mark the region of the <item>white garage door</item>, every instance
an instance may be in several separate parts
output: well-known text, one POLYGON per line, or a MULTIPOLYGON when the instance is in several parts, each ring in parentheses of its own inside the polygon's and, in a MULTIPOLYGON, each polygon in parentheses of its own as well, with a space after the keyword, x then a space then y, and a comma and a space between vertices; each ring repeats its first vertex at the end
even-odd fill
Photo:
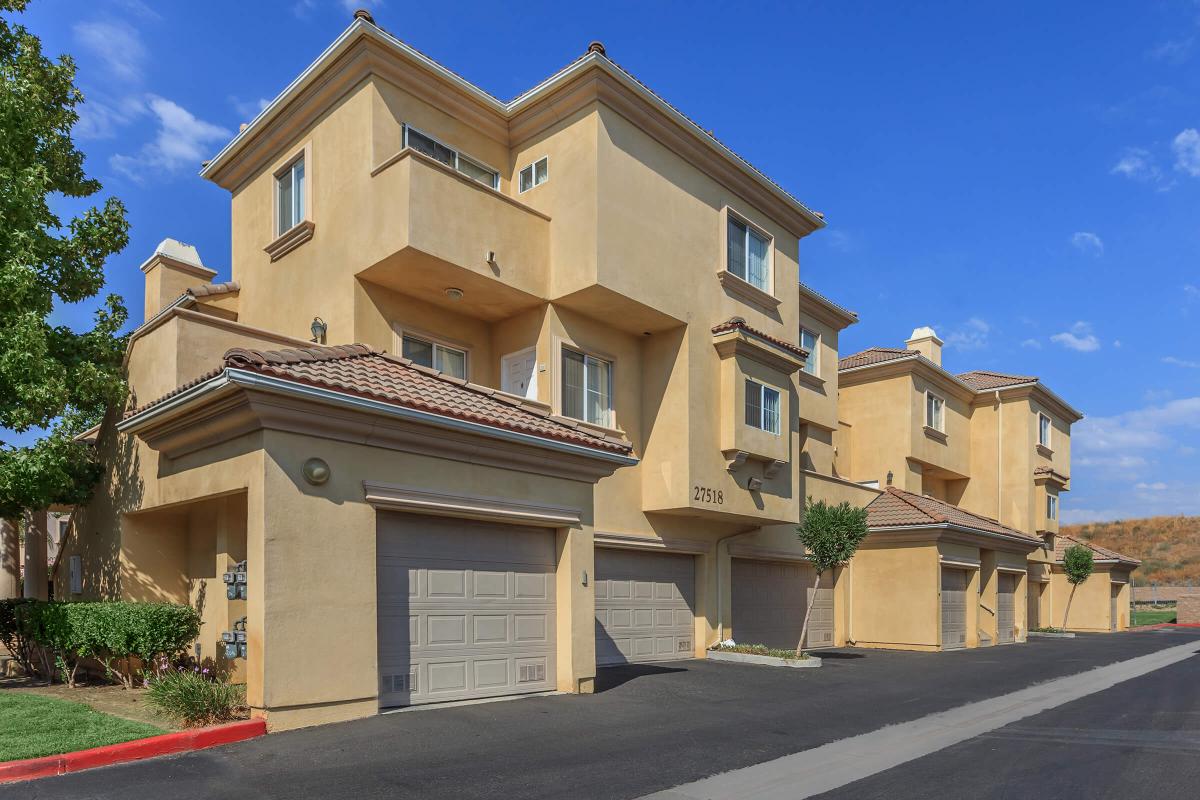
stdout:
POLYGON ((941 576, 941 627, 942 649, 957 649, 965 647, 966 637, 966 615, 967 573, 962 569, 943 568, 941 576))
POLYGON ((555 550, 552 532, 522 527, 382 512, 378 517, 378 547, 377 564, 380 706, 399 706, 550 690, 555 688, 555 550))
MULTIPOLYGON (((731 560, 731 611, 734 639, 743 644, 763 644, 773 648, 792 649, 798 644, 809 599, 813 597, 814 570, 804 562, 762 561, 736 558, 731 560)), ((833 588, 821 588, 816 591, 816 600, 809 624, 808 647, 828 647, 833 645, 833 588)), ((827 582, 831 576, 825 575, 822 579, 827 582)))
POLYGON ((600 548, 595 551, 596 655, 598 665, 674 660, 694 657, 694 631, 695 565, 693 556, 600 548))
POLYGON ((999 573, 998 578, 997 611, 998 643, 1012 643, 1016 641, 1015 632, 1016 619, 1015 608, 1015 595, 1017 580, 1015 575, 1004 573, 999 573))

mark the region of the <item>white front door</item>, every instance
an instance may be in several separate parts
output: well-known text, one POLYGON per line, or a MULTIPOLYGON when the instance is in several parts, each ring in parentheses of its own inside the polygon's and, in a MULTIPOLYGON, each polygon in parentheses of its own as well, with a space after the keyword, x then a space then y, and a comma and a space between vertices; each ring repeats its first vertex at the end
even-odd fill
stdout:
POLYGON ((529 399, 537 400, 536 355, 535 349, 531 347, 502 357, 501 390, 529 399))

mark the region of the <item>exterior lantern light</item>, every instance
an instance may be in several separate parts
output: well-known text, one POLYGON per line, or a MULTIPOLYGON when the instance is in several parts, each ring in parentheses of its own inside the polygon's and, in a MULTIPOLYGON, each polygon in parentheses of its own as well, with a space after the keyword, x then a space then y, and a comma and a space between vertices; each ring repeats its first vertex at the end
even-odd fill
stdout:
POLYGON ((331 470, 328 464, 322 459, 314 457, 304 462, 302 469, 302 473, 305 480, 310 484, 315 486, 323 484, 327 482, 331 474, 331 470))
POLYGON ((894 476, 892 471, 889 470, 886 477, 886 485, 890 486, 893 484, 893 480, 894 476))
POLYGON ((311 342, 322 344, 326 343, 327 323, 317 315, 313 320, 310 326, 310 331, 312 334, 311 342))

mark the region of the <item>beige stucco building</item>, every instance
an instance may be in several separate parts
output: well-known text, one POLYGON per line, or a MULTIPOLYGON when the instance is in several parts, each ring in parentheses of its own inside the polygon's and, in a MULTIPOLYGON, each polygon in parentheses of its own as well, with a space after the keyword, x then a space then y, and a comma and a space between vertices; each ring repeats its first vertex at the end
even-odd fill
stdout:
POLYGON ((203 176, 231 192, 232 276, 222 284, 194 248, 166 239, 145 263, 145 320, 132 337, 126 362, 132 398, 100 428, 96 445, 109 470, 93 501, 77 510, 55 577, 61 596, 172 600, 196 605, 205 623, 195 651, 247 681, 250 705, 277 729, 375 713, 382 707, 551 690, 590 692, 598 665, 698 657, 719 638, 795 647, 806 607, 813 604, 812 647, 845 643, 844 584, 830 575, 816 594, 795 531, 806 495, 864 505, 880 494, 835 474, 839 333, 855 315, 800 284, 800 240, 824 225, 817 215, 608 59, 601 44, 510 103, 501 102, 388 34, 361 13, 327 50, 203 169, 203 176), (244 621, 245 657, 226 658, 222 637, 244 621), (224 577, 245 561, 245 598, 227 599, 224 577))

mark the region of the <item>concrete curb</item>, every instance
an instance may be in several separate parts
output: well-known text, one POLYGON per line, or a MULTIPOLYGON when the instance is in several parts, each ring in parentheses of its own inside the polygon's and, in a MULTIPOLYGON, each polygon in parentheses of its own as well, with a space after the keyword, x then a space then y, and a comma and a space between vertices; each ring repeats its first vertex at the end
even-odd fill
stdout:
POLYGON ((821 659, 811 655, 801 660, 779 658, 777 657, 713 650, 708 650, 706 654, 708 660, 791 668, 816 668, 821 666, 821 659))
POLYGON ((1067 639, 1072 639, 1076 637, 1076 634, 1072 632, 1048 632, 1030 631, 1027 634, 1028 637, 1067 639))
POLYGON ((70 773, 97 767, 206 748, 255 738, 266 733, 266 721, 257 719, 172 733, 74 752, 37 758, 0 763, 0 784, 9 783, 70 773))
POLYGON ((1128 628, 1126 632, 1135 632, 1164 629, 1169 628, 1200 628, 1200 623, 1158 623, 1156 624, 1133 627, 1128 628))

